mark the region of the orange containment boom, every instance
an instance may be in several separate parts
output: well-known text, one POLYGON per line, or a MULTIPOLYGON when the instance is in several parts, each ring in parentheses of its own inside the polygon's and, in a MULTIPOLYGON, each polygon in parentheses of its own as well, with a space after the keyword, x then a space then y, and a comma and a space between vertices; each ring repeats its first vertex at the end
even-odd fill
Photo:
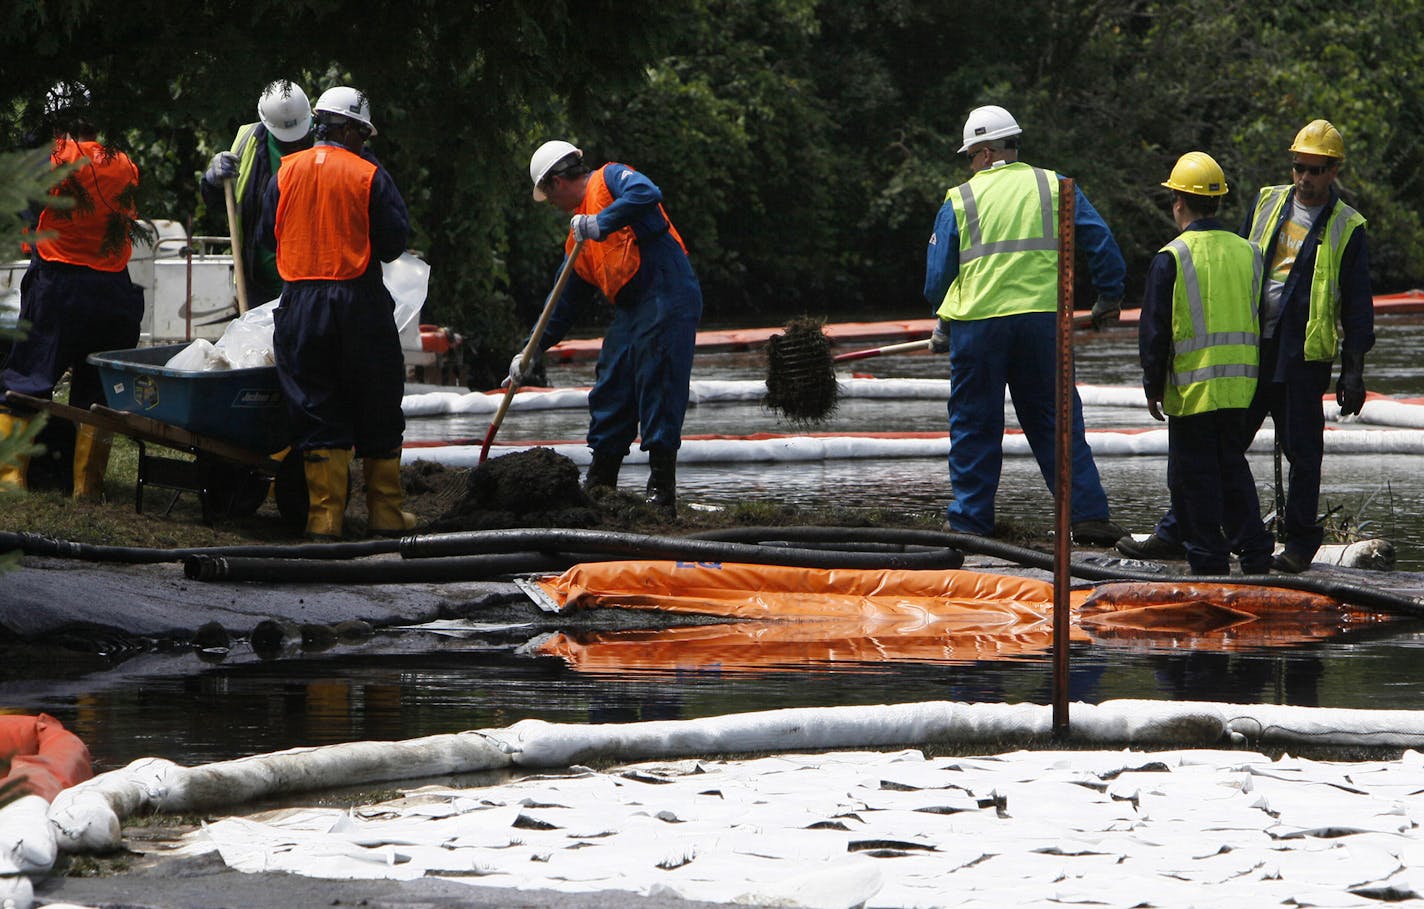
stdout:
POLYGON ((93 774, 89 751, 82 741, 51 716, 41 713, 37 716, 23 715, 0 715, 0 786, 6 786, 20 779, 21 791, 52 801, 61 790, 90 778, 93 774))
POLYGON ((1396 618, 1351 607, 1327 596, 1299 590, 1248 585, 1200 584, 1185 579, 1180 581, 1146 582, 1115 582, 1099 586, 1083 605, 1078 622, 1096 640, 1129 640, 1148 641, 1165 636, 1175 637, 1177 649, 1231 650, 1251 647, 1291 645, 1335 636, 1345 629, 1388 623, 1396 618))
MULTIPOLYGON (((837 662, 960 662, 1040 658, 1052 648, 1053 590, 1048 581, 962 570, 816 569, 745 564, 626 561, 582 564, 524 587, 551 609, 612 608, 667 611, 738 619, 732 623, 650 630, 561 633, 544 638, 537 652, 558 656, 581 670, 615 672, 622 669, 747 671, 796 669, 837 662)), ((1351 628, 1392 620, 1344 606, 1332 598, 1289 589, 1183 582, 1118 582, 1071 593, 1070 642, 1217 651, 1319 640, 1351 628)))
POLYGON ((1052 606, 1052 583, 1033 579, 960 570, 820 569, 755 564, 658 561, 612 561, 577 565, 558 576, 537 581, 549 600, 560 608, 627 608, 789 621, 820 618, 877 618, 885 620, 919 616, 958 621, 982 629, 1034 623, 1048 617, 1052 606))

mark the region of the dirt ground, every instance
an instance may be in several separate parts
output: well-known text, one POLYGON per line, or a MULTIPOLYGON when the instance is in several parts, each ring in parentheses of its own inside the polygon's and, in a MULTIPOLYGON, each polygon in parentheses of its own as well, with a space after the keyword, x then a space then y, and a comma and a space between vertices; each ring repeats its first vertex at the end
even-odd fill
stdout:
MULTIPOLYGON (((401 468, 405 510, 417 516, 416 534, 526 527, 597 528, 625 532, 678 535, 729 526, 779 526, 802 524, 909 527, 938 530, 938 521, 929 516, 837 508, 807 509, 754 499, 717 513, 681 507, 673 519, 645 502, 640 484, 627 479, 615 490, 583 491, 578 465, 551 449, 537 448, 495 457, 475 468, 455 468, 419 460, 407 460, 401 468)), ((141 514, 135 506, 137 453, 124 452, 118 442, 105 485, 105 501, 94 504, 76 503, 59 487, 19 495, 0 495, 0 531, 32 533, 51 538, 100 545, 175 548, 302 542, 301 526, 287 519, 271 494, 249 514, 222 516, 205 523, 195 493, 148 488, 141 514)), ((353 462, 344 533, 346 540, 367 538, 367 513, 360 461, 353 462)))

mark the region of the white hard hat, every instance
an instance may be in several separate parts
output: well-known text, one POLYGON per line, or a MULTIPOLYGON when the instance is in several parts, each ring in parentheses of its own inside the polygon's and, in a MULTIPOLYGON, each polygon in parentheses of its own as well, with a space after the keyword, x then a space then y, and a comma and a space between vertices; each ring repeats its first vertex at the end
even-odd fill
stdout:
POLYGON ((1012 115, 1002 107, 990 105, 976 108, 969 115, 965 123, 963 133, 963 144, 958 151, 962 153, 968 150, 972 145, 1019 135, 1023 132, 1012 115))
POLYGON ((582 156, 582 151, 566 141, 560 140, 550 140, 542 144, 532 155, 529 168, 533 187, 533 198, 537 201, 544 201, 546 197, 539 185, 555 165, 570 155, 582 156))
POLYGON ((370 135, 376 135, 377 131, 370 118, 370 106, 367 98, 363 92, 348 86, 338 86, 329 89, 322 93, 313 109, 317 113, 328 113, 337 114, 361 123, 368 127, 370 135))
POLYGON ((259 119, 279 142, 289 143, 302 139, 310 131, 312 112, 308 97, 302 88, 288 80, 282 79, 269 83, 260 97, 257 107, 259 119))

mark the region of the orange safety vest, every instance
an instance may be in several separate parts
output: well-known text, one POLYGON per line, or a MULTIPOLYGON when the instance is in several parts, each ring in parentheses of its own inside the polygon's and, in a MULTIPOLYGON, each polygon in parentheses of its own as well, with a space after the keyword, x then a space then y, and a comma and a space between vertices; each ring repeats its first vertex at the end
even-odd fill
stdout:
POLYGON ((275 220, 275 234, 278 242, 277 265, 280 276, 286 282, 309 280, 352 280, 364 274, 371 260, 370 219, 370 193, 377 166, 340 145, 319 145, 283 158, 278 174, 279 199, 275 220))
POLYGON ((106 149, 98 142, 62 138, 56 141, 50 160, 55 168, 77 163, 82 165, 51 191, 51 195, 68 197, 76 201, 73 207, 63 209, 46 207, 39 216, 37 230, 44 238, 36 241, 40 257, 47 261, 71 264, 106 272, 117 272, 126 269, 131 253, 129 229, 136 216, 134 193, 139 181, 138 169, 124 153, 106 149))
MULTIPOLYGON (((640 268, 641 258, 637 238, 632 226, 624 226, 597 242, 586 243, 575 266, 576 273, 586 281, 597 286, 610 302, 615 302, 617 294, 626 286, 640 268)), ((590 174, 583 200, 576 210, 576 214, 596 214, 613 203, 613 197, 607 186, 605 175, 606 165, 590 174)), ((661 204, 659 210, 668 226, 668 231, 686 254, 686 246, 661 204)), ((572 253, 575 242, 571 232, 566 241, 566 255, 572 253)))

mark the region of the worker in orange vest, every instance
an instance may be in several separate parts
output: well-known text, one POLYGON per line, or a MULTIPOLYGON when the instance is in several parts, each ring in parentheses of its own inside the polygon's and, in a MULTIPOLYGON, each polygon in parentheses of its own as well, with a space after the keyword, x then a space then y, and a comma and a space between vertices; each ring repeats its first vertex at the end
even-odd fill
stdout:
MULTIPOLYGON (((538 345, 545 350, 563 338, 578 306, 600 294, 613 306, 612 322, 602 342, 594 384, 589 394, 590 423, 587 439, 593 458, 584 483, 585 488, 615 487, 619 470, 632 442, 641 433, 641 449, 648 452, 650 472, 646 493, 648 501, 671 517, 676 513, 676 461, 686 409, 695 340, 703 306, 700 285, 689 261, 685 244, 663 208, 661 190, 647 177, 625 164, 609 163, 592 170, 584 161, 583 152, 564 140, 552 140, 538 147, 529 162, 534 197, 572 215, 565 246, 566 256, 580 240, 587 241, 575 265, 575 273, 557 302, 538 345)), ((511 361, 510 382, 521 385, 520 354, 511 361)))
MULTIPOLYGON (((84 410, 106 401, 97 368, 86 361, 90 353, 136 347, 144 311, 143 289, 131 281, 127 269, 131 251, 131 236, 137 228, 135 198, 140 173, 127 155, 98 141, 89 92, 81 83, 61 82, 49 91, 44 109, 55 139, 50 157, 53 168, 75 168, 50 194, 57 200, 39 212, 34 243, 30 244, 31 262, 22 280, 20 320, 29 324, 26 336, 15 343, 0 378, 3 389, 49 400, 65 371, 71 374, 69 404, 84 410)), ((113 435, 86 424, 77 427, 73 463, 73 497, 78 500, 99 500, 113 435)), ((33 414, 8 405, 0 407, 0 439, 23 432, 33 414)), ((27 461, 0 467, 0 489, 26 488, 27 461)))
POLYGON ((396 260, 406 249, 409 233, 407 206, 387 170, 362 152, 367 139, 377 134, 365 94, 341 85, 323 92, 315 105, 316 141, 312 148, 287 156, 267 187, 258 241, 274 252, 284 288, 274 315, 274 350, 277 370, 294 436, 293 452, 303 458, 309 503, 305 535, 322 541, 342 537, 350 466, 353 454, 362 460, 371 534, 394 537, 414 527, 415 517, 404 511, 399 469, 403 432, 404 360, 393 315, 394 301, 383 282, 381 263, 396 260))

